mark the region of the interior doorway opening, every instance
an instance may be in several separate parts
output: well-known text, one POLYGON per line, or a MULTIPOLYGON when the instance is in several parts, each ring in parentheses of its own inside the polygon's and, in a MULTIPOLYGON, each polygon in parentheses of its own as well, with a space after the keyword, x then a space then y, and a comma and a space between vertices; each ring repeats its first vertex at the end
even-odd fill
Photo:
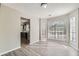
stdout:
POLYGON ((29 19, 22 17, 21 18, 21 30, 20 34, 21 38, 21 46, 25 46, 29 44, 30 42, 30 19, 29 19))

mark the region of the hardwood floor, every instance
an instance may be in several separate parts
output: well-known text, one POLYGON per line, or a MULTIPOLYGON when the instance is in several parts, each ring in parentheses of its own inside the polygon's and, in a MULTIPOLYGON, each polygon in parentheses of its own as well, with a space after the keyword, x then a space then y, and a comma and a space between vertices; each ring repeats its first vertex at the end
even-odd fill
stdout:
POLYGON ((77 51, 70 47, 65 43, 57 41, 53 41, 52 39, 52 41, 49 40, 44 42, 39 41, 41 42, 37 42, 31 45, 25 45, 21 47, 21 48, 16 50, 3 55, 1 56, 77 56, 78 55, 78 51, 77 51))

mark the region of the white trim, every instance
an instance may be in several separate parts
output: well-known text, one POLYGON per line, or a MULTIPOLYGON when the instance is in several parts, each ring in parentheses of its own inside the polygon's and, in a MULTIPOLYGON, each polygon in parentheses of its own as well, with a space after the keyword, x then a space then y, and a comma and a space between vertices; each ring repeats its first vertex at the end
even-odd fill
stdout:
POLYGON ((1 53, 0 52, 0 56, 7 53, 20 48, 22 47, 18 47, 13 49, 12 49, 8 51, 1 53))
POLYGON ((39 40, 37 41, 31 42, 30 45, 35 44, 33 43, 39 42, 39 40))
POLYGON ((79 51, 79 49, 74 47, 70 45, 69 44, 70 47, 77 51, 79 51))

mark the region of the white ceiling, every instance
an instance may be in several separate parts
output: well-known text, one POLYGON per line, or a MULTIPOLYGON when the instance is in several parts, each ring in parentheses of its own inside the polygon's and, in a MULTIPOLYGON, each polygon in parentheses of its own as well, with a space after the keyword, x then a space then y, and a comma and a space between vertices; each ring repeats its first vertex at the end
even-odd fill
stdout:
POLYGON ((40 7, 40 3, 5 3, 7 4, 3 4, 5 5, 18 10, 19 11, 25 14, 27 15, 25 16, 34 17, 39 17, 46 18, 50 17, 49 14, 50 14, 53 16, 51 17, 58 16, 68 13, 73 10, 79 7, 79 3, 48 3, 48 4, 47 8, 44 8, 40 7))

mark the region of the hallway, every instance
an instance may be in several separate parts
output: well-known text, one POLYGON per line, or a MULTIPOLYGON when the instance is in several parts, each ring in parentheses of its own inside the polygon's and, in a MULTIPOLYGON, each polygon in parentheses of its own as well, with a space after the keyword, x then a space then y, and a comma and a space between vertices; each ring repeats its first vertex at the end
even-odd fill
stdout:
POLYGON ((79 52, 78 52, 72 48, 67 45, 66 43, 53 40, 48 40, 50 41, 43 41, 35 43, 34 44, 25 46, 25 45, 21 48, 14 51, 8 53, 2 56, 75 56, 79 55, 79 52))

